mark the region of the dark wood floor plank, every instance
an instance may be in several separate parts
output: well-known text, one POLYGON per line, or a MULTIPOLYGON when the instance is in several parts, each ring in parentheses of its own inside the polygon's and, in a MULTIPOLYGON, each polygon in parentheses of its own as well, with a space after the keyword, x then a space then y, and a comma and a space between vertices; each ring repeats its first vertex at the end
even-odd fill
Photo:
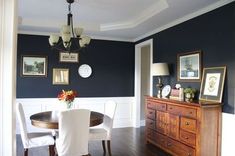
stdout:
MULTIPOLYGON (((146 145, 144 139, 144 127, 140 127, 142 128, 123 128, 113 129, 112 133, 111 148, 112 152, 112 156, 170 156, 170 155, 150 144, 146 145)), ((89 153, 93 156, 104 156, 103 153, 102 142, 100 141, 93 141, 89 143, 89 153)), ((29 156, 48 156, 48 148, 46 147, 41 147, 39 148, 29 149, 29 156)), ((17 135, 17 156, 22 156, 23 154, 23 148, 20 136, 21 135, 17 135)), ((108 152, 106 152, 106 155, 108 155, 108 152)))

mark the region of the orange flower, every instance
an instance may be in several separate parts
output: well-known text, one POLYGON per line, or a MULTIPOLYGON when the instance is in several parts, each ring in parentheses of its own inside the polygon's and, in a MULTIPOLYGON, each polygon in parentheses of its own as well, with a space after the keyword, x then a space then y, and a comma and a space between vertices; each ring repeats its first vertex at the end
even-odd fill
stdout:
POLYGON ((72 90, 68 90, 68 91, 63 90, 58 94, 58 98, 60 101, 69 102, 73 102, 74 98, 77 96, 77 92, 72 90))

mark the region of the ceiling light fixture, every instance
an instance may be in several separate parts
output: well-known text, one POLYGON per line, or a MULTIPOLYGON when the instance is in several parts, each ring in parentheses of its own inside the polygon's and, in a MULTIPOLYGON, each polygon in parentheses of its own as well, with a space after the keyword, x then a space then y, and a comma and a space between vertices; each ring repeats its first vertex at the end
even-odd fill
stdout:
POLYGON ((62 51, 66 50, 68 52, 77 52, 88 45, 89 45, 91 38, 88 36, 86 36, 82 35, 83 29, 83 28, 76 27, 78 28, 73 28, 73 16, 71 10, 71 4, 74 3, 74 0, 66 0, 69 5, 68 4, 68 9, 69 13, 67 15, 67 25, 63 25, 60 31, 61 38, 61 40, 59 35, 52 34, 49 38, 49 44, 51 45, 52 49, 56 49, 62 51), (73 49, 71 49, 75 47, 77 48, 73 49))

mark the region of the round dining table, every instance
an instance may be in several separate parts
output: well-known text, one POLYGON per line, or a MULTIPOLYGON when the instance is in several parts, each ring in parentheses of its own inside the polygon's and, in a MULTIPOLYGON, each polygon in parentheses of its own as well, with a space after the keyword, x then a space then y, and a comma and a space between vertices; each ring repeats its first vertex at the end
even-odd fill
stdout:
MULTIPOLYGON (((42 112, 34 114, 30 116, 31 124, 37 127, 41 128, 54 129, 58 129, 58 115, 59 111, 48 111, 46 112, 42 112)), ((103 119, 104 115, 102 113, 91 111, 90 118, 90 127, 99 125, 99 124, 103 123, 103 119)), ((76 120, 75 118, 74 121, 76 120)))

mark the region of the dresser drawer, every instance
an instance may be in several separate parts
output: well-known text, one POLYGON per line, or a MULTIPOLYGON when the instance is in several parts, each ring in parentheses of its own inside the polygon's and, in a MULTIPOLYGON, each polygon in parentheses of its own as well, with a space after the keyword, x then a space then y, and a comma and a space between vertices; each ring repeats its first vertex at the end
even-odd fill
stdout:
POLYGON ((146 126, 151 129, 156 129, 155 122, 154 120, 148 119, 146 121, 146 126))
POLYGON ((181 115, 187 117, 196 118, 197 116, 197 110, 192 108, 182 108, 181 113, 181 115))
POLYGON ((191 132, 195 133, 196 131, 196 120, 183 117, 181 117, 180 128, 185 130, 191 132))
POLYGON ((148 108, 146 114, 147 118, 155 120, 156 116, 155 110, 149 109, 148 108))
POLYGON ((186 116, 184 117, 196 118, 197 116, 196 117, 197 113, 197 110, 193 108, 187 108, 178 106, 172 105, 169 104, 167 108, 167 111, 174 114, 179 115, 186 116))
POLYGON ((167 148, 178 156, 193 156, 197 155, 195 153, 195 149, 185 145, 179 142, 169 138, 167 140, 167 148))
POLYGON ((158 103, 156 103, 155 109, 161 111, 166 111, 166 104, 158 103))
POLYGON ((181 111, 182 107, 171 105, 169 104, 167 107, 167 111, 170 113, 178 115, 182 114, 181 113, 181 111))
POLYGON ((156 139, 155 132, 154 130, 147 128, 146 131, 147 129, 146 136, 147 139, 155 142, 156 139))
POLYGON ((155 109, 155 103, 150 101, 147 101, 147 108, 151 109, 155 109))
POLYGON ((195 146, 196 144, 196 135, 192 133, 181 130, 180 133, 180 140, 192 146, 195 146))
POLYGON ((167 143, 167 137, 163 135, 156 132, 155 131, 156 135, 155 133, 156 139, 156 144, 157 144, 163 147, 166 147, 167 143))

